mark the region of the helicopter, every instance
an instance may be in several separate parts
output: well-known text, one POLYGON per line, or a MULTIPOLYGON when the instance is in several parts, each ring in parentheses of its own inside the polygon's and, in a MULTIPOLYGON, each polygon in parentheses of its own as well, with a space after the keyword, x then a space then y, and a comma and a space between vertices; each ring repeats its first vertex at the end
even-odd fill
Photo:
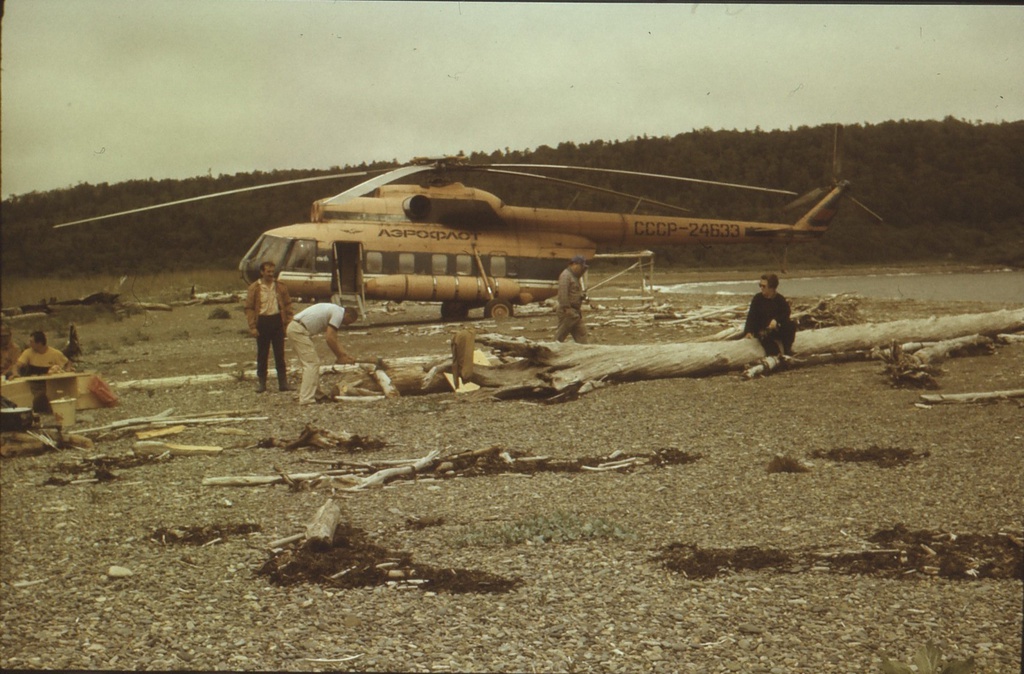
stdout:
POLYGON ((309 221, 265 230, 238 264, 245 282, 257 280, 262 262, 273 262, 293 297, 362 307, 367 300, 439 302, 441 319, 448 321, 466 320, 471 309, 482 308, 485 319, 511 317, 517 306, 543 302, 557 294, 557 279, 569 260, 579 254, 590 260, 600 249, 683 245, 791 243, 821 238, 827 230, 845 196, 876 218, 882 219, 847 194, 852 184, 838 178, 839 127, 836 128, 832 185, 814 190, 791 202, 790 208, 807 208, 793 223, 772 223, 695 217, 679 206, 545 174, 537 171, 586 171, 695 183, 795 196, 793 191, 660 174, 602 168, 536 164, 473 164, 463 155, 415 159, 400 168, 337 174, 240 189, 66 223, 59 227, 233 193, 306 181, 379 174, 340 193, 313 203, 309 221), (455 180, 454 174, 477 172, 532 179, 629 198, 668 214, 621 213, 506 205, 497 195, 455 180), (397 182, 416 177, 415 184, 397 182))

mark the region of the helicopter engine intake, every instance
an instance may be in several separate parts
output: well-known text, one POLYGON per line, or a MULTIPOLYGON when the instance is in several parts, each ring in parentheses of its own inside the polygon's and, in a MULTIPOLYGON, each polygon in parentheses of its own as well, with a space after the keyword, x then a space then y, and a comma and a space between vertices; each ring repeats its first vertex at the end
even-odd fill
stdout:
POLYGON ((424 195, 420 194, 406 198, 403 203, 403 209, 408 218, 413 221, 421 221, 426 219, 429 215, 431 211, 431 199, 424 195))

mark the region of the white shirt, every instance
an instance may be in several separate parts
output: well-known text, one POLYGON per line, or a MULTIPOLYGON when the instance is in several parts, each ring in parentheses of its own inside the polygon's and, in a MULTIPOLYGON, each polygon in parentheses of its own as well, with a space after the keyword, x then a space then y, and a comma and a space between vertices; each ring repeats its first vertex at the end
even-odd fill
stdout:
POLYGON ((301 323, 312 336, 325 332, 329 324, 337 330, 342 327, 345 314, 344 308, 331 303, 319 303, 310 306, 295 315, 294 320, 301 323))

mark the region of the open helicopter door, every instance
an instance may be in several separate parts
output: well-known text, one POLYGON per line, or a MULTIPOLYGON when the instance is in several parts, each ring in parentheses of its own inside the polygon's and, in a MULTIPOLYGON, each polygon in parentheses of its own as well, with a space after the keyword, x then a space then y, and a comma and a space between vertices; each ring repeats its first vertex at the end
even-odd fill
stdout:
POLYGON ((359 310, 361 316, 365 316, 362 268, 360 262, 362 258, 362 245, 357 242, 349 242, 337 241, 333 243, 335 264, 334 275, 335 294, 331 297, 333 302, 340 305, 355 305, 359 310))

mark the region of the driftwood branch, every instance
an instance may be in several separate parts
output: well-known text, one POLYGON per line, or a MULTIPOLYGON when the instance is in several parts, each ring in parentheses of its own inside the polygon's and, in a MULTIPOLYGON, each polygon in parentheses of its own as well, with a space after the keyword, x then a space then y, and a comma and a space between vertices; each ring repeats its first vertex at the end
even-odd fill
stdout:
POLYGON ((354 475, 351 470, 332 470, 310 473, 295 473, 287 474, 282 471, 272 476, 234 476, 205 478, 201 481, 204 486, 259 486, 284 483, 296 489, 300 483, 327 481, 333 484, 340 482, 347 484, 346 491, 357 491, 376 486, 380 486, 398 477, 420 473, 431 468, 437 463, 439 452, 435 450, 422 458, 405 461, 400 465, 378 470, 367 476, 354 475))
POLYGON ((381 486, 390 480, 400 476, 416 474, 428 469, 436 464, 439 452, 436 450, 408 465, 381 470, 361 480, 354 486, 350 487, 346 491, 356 491, 376 486, 381 486))
POLYGON ((1014 390, 1008 390, 988 392, 978 392, 955 394, 922 394, 920 397, 922 401, 931 404, 961 404, 980 403, 998 401, 1019 398, 1024 398, 1024 389, 1016 389, 1014 390))
POLYGON ((120 420, 105 425, 77 431, 80 434, 97 433, 103 431, 121 430, 171 426, 185 424, 221 423, 229 421, 263 420, 267 417, 252 417, 246 416, 258 412, 258 410, 239 411, 216 411, 185 416, 173 416, 174 408, 169 408, 158 414, 147 417, 139 417, 120 420))
POLYGON ((203 478, 201 485, 206 486, 263 486, 284 483, 296 483, 308 481, 317 481, 325 479, 355 483, 360 479, 356 476, 351 475, 350 471, 342 470, 323 471, 306 473, 291 473, 268 476, 269 475, 231 476, 203 478))
POLYGON ((975 352, 982 350, 989 353, 994 350, 993 341, 990 337, 976 334, 942 341, 923 346, 920 350, 914 352, 913 357, 922 363, 938 363, 951 356, 967 351, 975 352))
POLYGON ((133 447, 134 453, 138 456, 158 456, 168 453, 173 456, 184 456, 207 455, 219 454, 223 451, 223 447, 215 446, 189 445, 147 440, 136 442, 133 447))

